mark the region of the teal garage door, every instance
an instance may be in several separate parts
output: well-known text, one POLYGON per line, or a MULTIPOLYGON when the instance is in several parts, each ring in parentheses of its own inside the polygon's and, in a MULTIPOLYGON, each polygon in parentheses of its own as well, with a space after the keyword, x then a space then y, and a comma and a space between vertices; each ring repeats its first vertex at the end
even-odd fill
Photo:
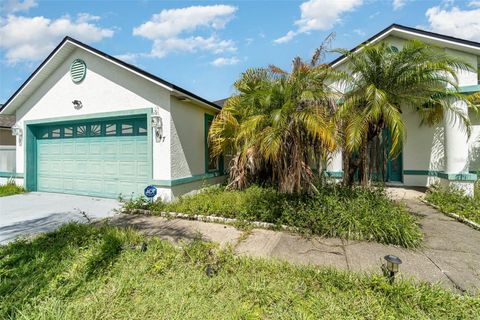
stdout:
POLYGON ((126 197, 142 194, 149 180, 150 172, 148 157, 147 127, 146 118, 141 119, 134 119, 60 125, 37 128, 37 190, 42 191, 115 198, 121 194, 126 197))

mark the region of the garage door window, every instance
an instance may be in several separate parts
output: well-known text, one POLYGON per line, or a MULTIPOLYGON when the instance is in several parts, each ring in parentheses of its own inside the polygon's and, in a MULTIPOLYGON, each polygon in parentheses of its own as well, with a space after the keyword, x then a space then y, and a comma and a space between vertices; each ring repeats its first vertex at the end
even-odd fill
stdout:
POLYGON ((43 127, 38 128, 37 135, 37 139, 48 139, 71 138, 93 137, 108 136, 147 136, 147 123, 145 119, 140 119, 138 120, 121 120, 114 122, 108 122, 84 124, 59 126, 43 127))

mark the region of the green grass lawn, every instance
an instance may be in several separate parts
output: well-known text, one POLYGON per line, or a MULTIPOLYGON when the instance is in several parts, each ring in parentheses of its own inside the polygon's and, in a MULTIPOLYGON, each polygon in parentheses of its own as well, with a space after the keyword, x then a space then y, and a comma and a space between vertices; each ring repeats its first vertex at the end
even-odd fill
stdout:
POLYGON ((8 183, 4 185, 0 185, 0 197, 7 196, 23 193, 27 191, 23 188, 24 187, 18 186, 13 182, 8 182, 8 183))
POLYGON ((480 297, 454 294, 439 287, 403 281, 390 285, 382 276, 368 276, 322 268, 295 266, 285 263, 234 256, 230 250, 212 250, 213 244, 197 241, 179 248, 157 238, 146 238, 133 231, 109 227, 69 224, 52 233, 39 236, 31 241, 19 241, 0 248, 0 319, 260 319, 359 319, 478 319, 480 315, 480 297), (214 277, 208 277, 204 271, 209 263, 215 271, 214 277), (146 252, 140 249, 143 242, 148 246, 146 252))
POLYGON ((445 190, 438 187, 433 187, 429 189, 425 196, 425 200, 439 207, 441 211, 448 213, 455 213, 465 218, 480 224, 480 181, 477 181, 474 193, 475 194, 474 198, 465 196, 464 193, 458 190, 450 189, 445 190))
POLYGON ((249 221, 261 221, 292 226, 297 228, 306 233, 325 236, 374 241, 386 244, 394 244, 409 248, 414 248, 420 246, 422 242, 422 234, 417 224, 416 218, 407 212, 405 207, 390 200, 382 189, 366 188, 347 188, 339 186, 326 185, 318 188, 319 192, 315 195, 287 195, 278 193, 273 189, 254 186, 242 191, 227 191, 220 187, 208 188, 204 192, 191 196, 185 196, 172 203, 165 203, 158 201, 151 204, 143 198, 135 199, 126 203, 124 207, 128 209, 139 208, 148 209, 158 212, 164 211, 221 216, 249 221))

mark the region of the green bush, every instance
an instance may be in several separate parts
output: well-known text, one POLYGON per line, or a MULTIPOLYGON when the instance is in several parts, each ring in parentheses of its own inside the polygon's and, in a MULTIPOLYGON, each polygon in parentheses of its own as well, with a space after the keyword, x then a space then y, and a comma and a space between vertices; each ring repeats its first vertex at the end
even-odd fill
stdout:
POLYGON ((480 319, 480 299, 479 295, 457 294, 438 286, 398 279, 393 286, 381 275, 369 276, 335 269, 293 265, 276 261, 235 256, 230 250, 218 250, 214 244, 198 241, 177 247, 156 237, 145 237, 131 230, 90 225, 68 224, 51 233, 41 235, 31 240, 19 241, 0 247, 0 319, 196 319, 480 319), (208 277, 204 271, 209 264, 214 268, 214 277, 208 277), (147 250, 141 249, 144 242, 147 250))
POLYGON ((441 188, 438 186, 432 186, 427 192, 425 198, 427 201, 439 207, 441 211, 448 213, 455 213, 465 218, 480 224, 480 179, 476 184, 474 192, 475 196, 474 198, 466 196, 463 191, 451 187, 449 188, 441 188))
POLYGON ((181 197, 172 203, 166 203, 159 201, 150 204, 143 198, 138 198, 126 203, 124 207, 128 210, 136 208, 150 209, 155 212, 168 211, 195 214, 221 216, 249 221, 260 221, 286 225, 299 228, 303 232, 316 235, 374 241, 382 243, 399 245, 409 248, 419 247, 422 240, 422 234, 416 222, 415 217, 409 214, 403 206, 394 202, 387 197, 384 190, 379 188, 348 188, 336 185, 326 185, 318 188, 318 194, 312 195, 290 195, 278 193, 275 189, 253 186, 241 191, 227 191, 223 188, 219 187, 210 188, 203 192, 194 195, 181 197))
POLYGON ((12 195, 19 194, 26 192, 26 190, 21 186, 17 186, 14 179, 9 179, 5 185, 0 185, 0 197, 4 196, 8 196, 12 195))

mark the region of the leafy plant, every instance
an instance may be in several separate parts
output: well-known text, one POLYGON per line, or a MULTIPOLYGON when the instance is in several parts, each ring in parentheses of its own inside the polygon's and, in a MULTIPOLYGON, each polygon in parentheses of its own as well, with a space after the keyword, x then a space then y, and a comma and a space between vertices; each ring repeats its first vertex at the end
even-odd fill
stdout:
POLYGON ((156 212, 165 211, 180 212, 193 215, 198 214, 220 216, 248 221, 260 221, 299 228, 304 233, 349 239, 360 239, 390 244, 395 244, 410 248, 419 246, 422 241, 422 234, 413 216, 408 213, 404 207, 388 199, 383 189, 379 188, 350 188, 337 185, 327 185, 319 187, 317 193, 313 194, 290 195, 281 193, 274 188, 262 187, 254 185, 241 191, 228 191, 221 187, 213 187, 195 195, 182 197, 171 203, 157 201, 152 204, 147 202, 145 198, 138 198, 125 204, 125 208, 129 210, 136 208, 150 209, 156 212))
POLYGON ((326 64, 319 63, 325 51, 325 42, 315 53, 311 60, 307 62, 298 57, 294 58, 290 72, 272 65, 267 68, 247 69, 235 83, 236 94, 228 99, 220 113, 216 116, 210 129, 209 136, 215 155, 227 154, 234 155, 230 164, 230 175, 228 188, 241 190, 254 183, 268 183, 274 186, 282 193, 297 193, 314 191, 315 176, 310 164, 319 164, 326 156, 327 152, 332 151, 336 148, 336 132, 332 117, 336 107, 337 94, 328 83, 341 75, 326 64))
POLYGON ((352 184, 357 174, 361 184, 365 184, 375 173, 385 178, 386 161, 398 155, 406 135, 405 125, 402 113, 408 109, 412 110, 418 114, 423 123, 432 125, 442 121, 444 113, 448 111, 455 115, 460 124, 465 125, 468 131, 470 123, 467 116, 454 107, 453 101, 463 101, 470 105, 466 97, 456 92, 458 81, 456 72, 473 69, 470 65, 436 48, 416 40, 406 41, 401 51, 386 42, 375 44, 367 44, 357 51, 337 50, 347 57, 349 76, 345 84, 345 91, 342 102, 336 115, 344 137, 344 158, 345 184, 352 184), (454 90, 445 90, 450 86, 454 90), (385 137, 388 131, 390 137, 385 137))
POLYGON ((13 178, 9 178, 6 184, 4 185, 0 185, 0 197, 4 196, 8 196, 12 195, 19 194, 26 192, 25 188, 21 186, 17 186, 15 181, 13 178))

